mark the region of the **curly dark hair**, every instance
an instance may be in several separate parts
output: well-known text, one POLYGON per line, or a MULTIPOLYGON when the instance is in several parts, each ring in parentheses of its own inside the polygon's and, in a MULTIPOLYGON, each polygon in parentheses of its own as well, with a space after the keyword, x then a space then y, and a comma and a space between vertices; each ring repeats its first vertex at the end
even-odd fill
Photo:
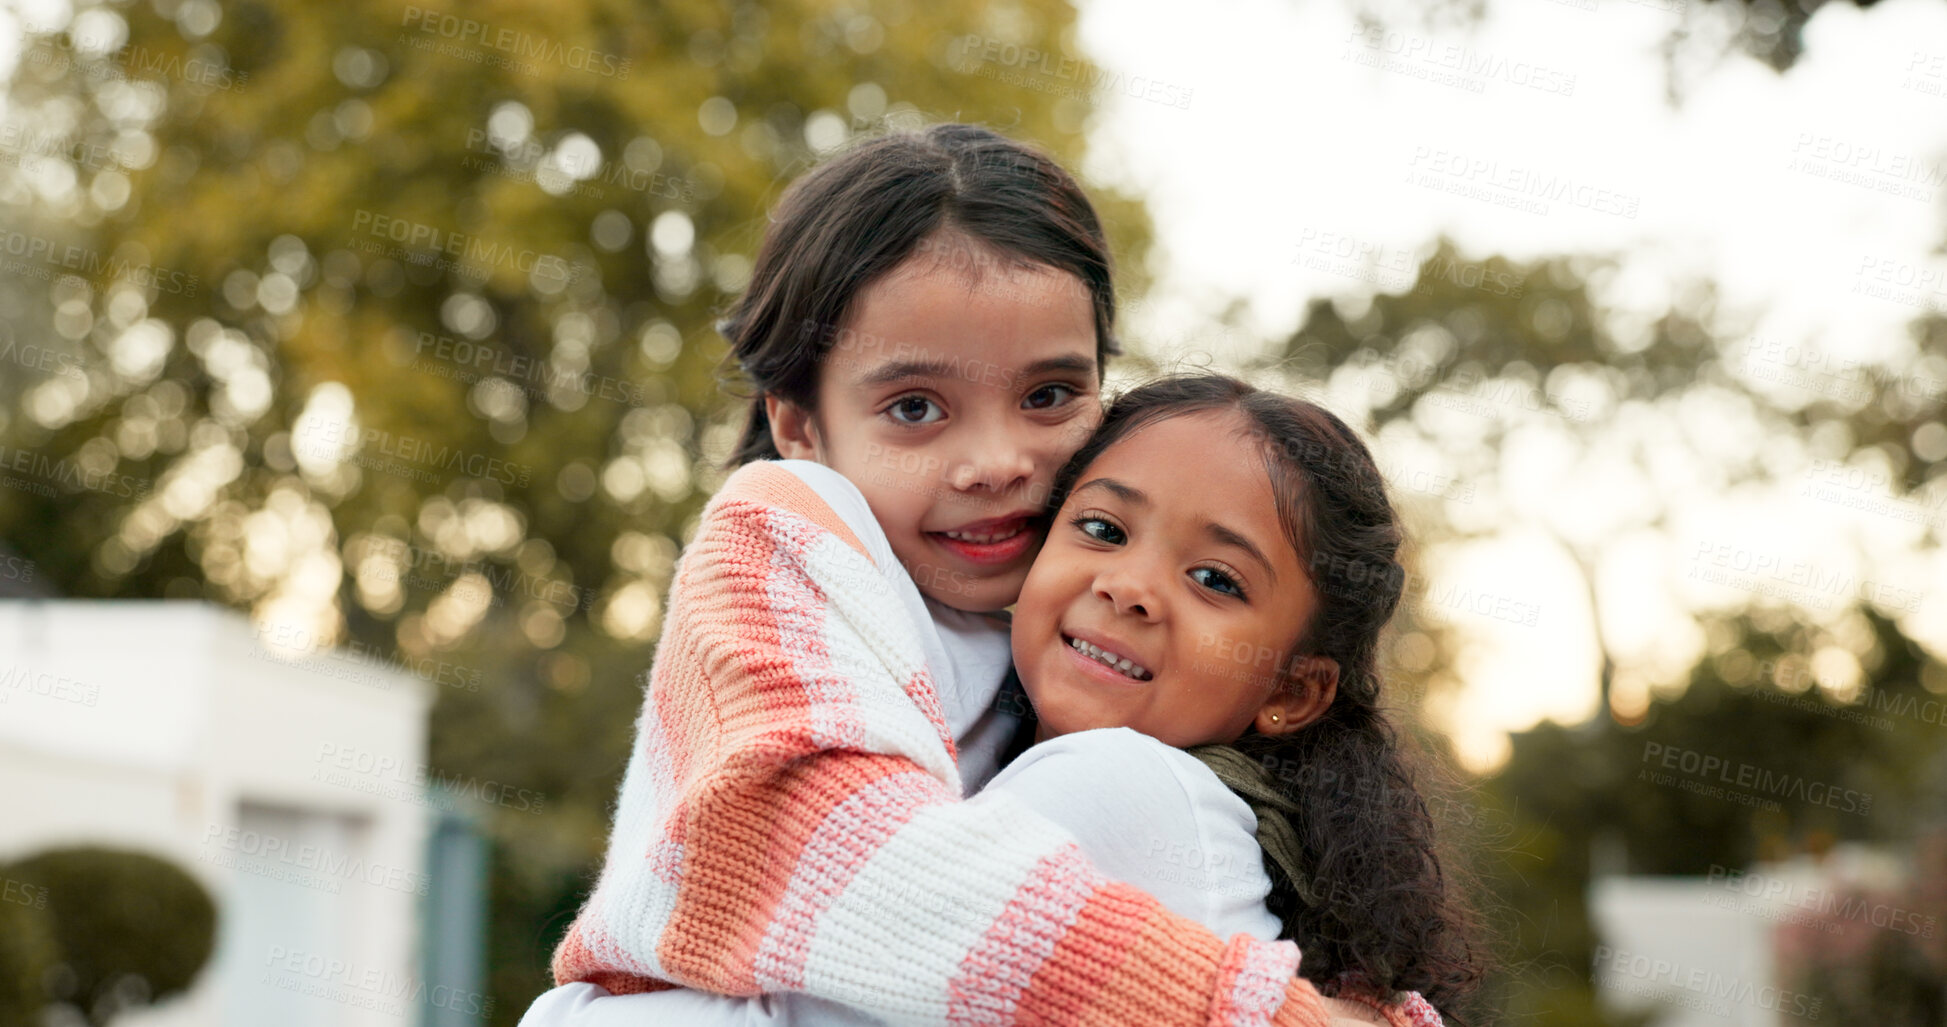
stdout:
POLYGON ((1467 1022, 1485 970, 1481 926, 1446 872, 1423 785, 1424 756, 1408 748, 1380 700, 1378 638, 1398 605, 1406 577, 1397 555, 1404 537, 1380 472, 1367 447, 1341 419, 1313 403, 1272 393, 1226 375, 1201 373, 1166 377, 1133 389, 1115 400, 1098 430, 1057 474, 1050 503, 1057 507, 1093 461, 1139 428, 1169 418, 1210 410, 1237 411, 1262 449, 1282 528, 1307 571, 1318 600, 1307 623, 1295 624, 1288 658, 1276 667, 1244 671, 1268 676, 1277 687, 1297 687, 1290 673, 1298 656, 1330 657, 1340 668, 1336 696, 1320 719, 1297 731, 1271 737, 1251 730, 1230 744, 1190 748, 1257 812, 1271 886, 1268 907, 1303 952, 1302 974, 1330 995, 1349 985, 1372 992, 1417 991, 1455 1024, 1467 1022))

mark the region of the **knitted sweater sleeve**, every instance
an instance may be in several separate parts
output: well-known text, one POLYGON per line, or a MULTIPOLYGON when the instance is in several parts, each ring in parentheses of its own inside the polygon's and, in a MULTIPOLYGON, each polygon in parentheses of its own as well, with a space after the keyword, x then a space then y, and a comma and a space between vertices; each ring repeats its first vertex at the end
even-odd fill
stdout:
POLYGON ((894 1023, 1278 1025, 1324 1027, 1328 1020, 1314 988, 1296 975, 1297 947, 1238 935, 1226 942, 1132 887, 1104 879, 1063 830, 1018 802, 962 803, 951 739, 916 639, 890 589, 845 525, 807 486, 786 471, 757 462, 737 471, 708 506, 675 577, 600 880, 553 956, 556 983, 587 981, 621 994, 681 985, 733 995, 800 991, 852 1006, 894 1023))

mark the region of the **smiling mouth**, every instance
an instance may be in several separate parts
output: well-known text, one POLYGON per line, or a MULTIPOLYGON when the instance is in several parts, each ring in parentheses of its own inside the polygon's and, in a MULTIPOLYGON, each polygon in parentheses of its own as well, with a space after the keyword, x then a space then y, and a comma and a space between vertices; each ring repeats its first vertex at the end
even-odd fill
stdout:
POLYGON ((1154 676, 1152 671, 1126 658, 1082 640, 1063 635, 1063 639, 1068 646, 1080 654, 1119 672, 1125 676, 1140 681, 1148 681, 1154 676))
POLYGON ((957 529, 924 532, 931 542, 965 563, 983 568, 987 572, 997 572, 1004 568, 1018 566, 1037 545, 1042 535, 1039 518, 1026 514, 1017 514, 1012 516, 968 523, 957 529))
POLYGON ((1014 523, 1012 527, 996 531, 979 532, 947 531, 936 533, 947 538, 977 544, 991 544, 1011 539, 1029 529, 1029 522, 1024 519, 1014 523))

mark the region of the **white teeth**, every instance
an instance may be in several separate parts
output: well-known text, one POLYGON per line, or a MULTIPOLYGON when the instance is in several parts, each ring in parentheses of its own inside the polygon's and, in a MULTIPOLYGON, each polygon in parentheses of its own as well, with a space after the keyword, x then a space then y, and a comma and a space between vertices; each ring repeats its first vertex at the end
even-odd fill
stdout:
POLYGON ((1128 676, 1141 680, 1148 680, 1152 673, 1146 668, 1114 653, 1077 638, 1070 641, 1071 647, 1110 667, 1115 669, 1128 676))
POLYGON ((941 533, 952 539, 980 544, 988 544, 1014 537, 1023 529, 1017 527, 1015 530, 999 534, 990 533, 982 534, 954 531, 949 531, 941 533))

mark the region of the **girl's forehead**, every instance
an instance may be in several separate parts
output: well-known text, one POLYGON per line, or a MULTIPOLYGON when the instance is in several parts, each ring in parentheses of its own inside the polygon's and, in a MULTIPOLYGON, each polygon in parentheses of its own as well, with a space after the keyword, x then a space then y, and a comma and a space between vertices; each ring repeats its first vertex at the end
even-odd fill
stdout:
POLYGON ((830 332, 823 360, 840 368, 839 378, 864 382, 880 378, 880 364, 934 364, 956 368, 956 375, 972 374, 980 380, 1010 385, 1050 361, 1062 361, 1062 370, 1099 372, 1095 323, 1085 294, 1067 291, 1061 284, 1063 273, 1044 271, 1011 278, 1008 287, 970 289, 959 272, 882 280, 859 294, 843 326, 830 332))
POLYGON ((1097 463, 1118 451, 1153 449, 1179 445, 1187 435, 1203 441, 1213 454, 1221 451, 1227 455, 1234 449, 1258 448, 1248 431, 1249 424, 1241 412, 1230 406, 1165 412, 1155 415, 1130 429, 1098 455, 1097 463))
POLYGON ((949 290, 967 297, 1022 302, 1040 306, 1059 304, 1066 306, 1079 305, 1093 314, 1088 287, 1076 273, 1014 256, 983 245, 970 243, 954 248, 917 252, 860 290, 855 303, 915 290, 949 290))
POLYGON ((1270 502, 1272 484, 1261 456, 1262 447, 1241 413, 1231 408, 1205 409, 1163 415, 1133 427, 1098 453, 1075 477, 1077 487, 1101 477, 1147 481, 1160 495, 1180 501, 1180 505, 1211 505, 1233 508, 1260 499, 1270 502))

